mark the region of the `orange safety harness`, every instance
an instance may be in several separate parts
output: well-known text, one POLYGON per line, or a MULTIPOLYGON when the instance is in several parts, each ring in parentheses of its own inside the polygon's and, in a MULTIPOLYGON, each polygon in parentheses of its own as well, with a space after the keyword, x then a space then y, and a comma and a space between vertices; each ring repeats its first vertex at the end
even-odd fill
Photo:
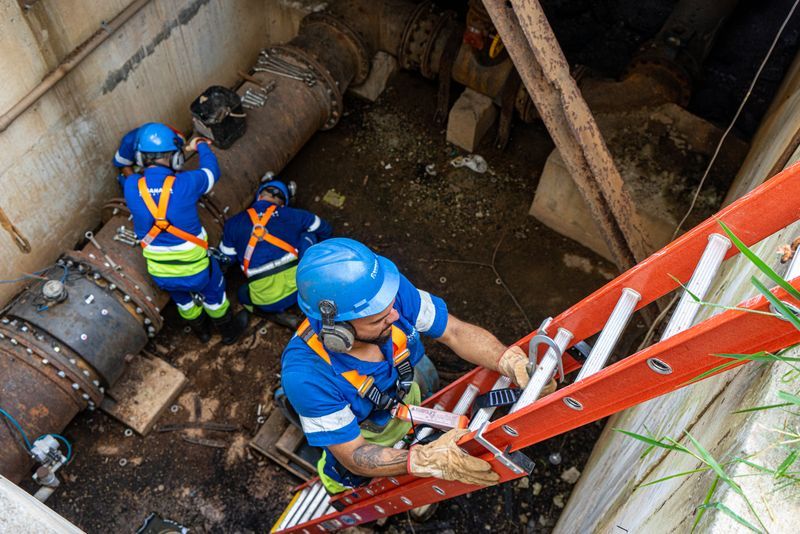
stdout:
POLYGON ((138 182, 138 188, 141 196, 148 210, 155 220, 154 225, 147 234, 141 241, 142 248, 148 247, 163 230, 179 238, 192 243, 205 249, 208 249, 208 243, 204 240, 196 236, 182 230, 172 225, 166 218, 167 209, 175 176, 171 175, 164 180, 158 204, 156 205, 147 187, 146 181, 145 177, 141 177, 138 182))
MULTIPOLYGON (((356 369, 340 373, 358 392, 360 397, 365 397, 373 403, 377 409, 389 409, 397 403, 397 399, 382 392, 375 386, 373 377, 360 374, 356 369)), ((398 383, 410 383, 413 379, 413 369, 409 360, 410 352, 407 347, 407 335, 399 328, 392 324, 391 331, 393 350, 393 364, 399 375, 398 383)), ((332 365, 329 355, 318 336, 311 327, 308 318, 298 328, 296 335, 305 341, 308 346, 322 359, 329 365, 332 365)))
POLYGON ((242 268, 246 275, 249 268, 250 262, 256 246, 261 241, 265 241, 297 257, 298 253, 297 249, 285 241, 269 233, 266 228, 277 207, 273 203, 264 213, 260 218, 254 208, 249 208, 247 212, 253 225, 252 233, 245 251, 242 268))

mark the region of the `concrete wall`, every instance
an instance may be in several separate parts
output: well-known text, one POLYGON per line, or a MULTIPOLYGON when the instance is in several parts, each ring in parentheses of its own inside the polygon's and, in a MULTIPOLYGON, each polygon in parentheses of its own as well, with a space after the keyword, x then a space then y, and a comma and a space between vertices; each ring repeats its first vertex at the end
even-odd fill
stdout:
POLYGON ((22 534, 84 534, 81 530, 26 492, 0 475, 0 518, 0 532, 22 534))
MULTIPOLYGON (((269 38, 269 28, 282 28, 280 17, 274 15, 284 3, 277 0, 153 0, 0 135, 0 279, 11 279, 51 264, 61 252, 74 246, 85 231, 98 225, 100 208, 110 198, 121 195, 110 161, 122 134, 144 121, 161 120, 186 130, 191 126, 188 104, 210 84, 230 85, 235 82, 237 70, 249 68, 269 38)), ((0 0, 0 72, 4 72, 0 94, 0 114, 10 108, 76 47, 127 6, 130 0, 39 0, 27 11, 15 0, 0 0)), ((0 284, 0 304, 18 292, 21 284, 0 284)))
MULTIPOLYGON (((558 533, 591 532, 690 532, 696 509, 702 502, 714 479, 708 472, 673 479, 644 488, 643 483, 698 468, 700 463, 686 455, 655 450, 643 458, 644 444, 615 432, 615 428, 687 441, 683 431, 688 431, 721 462, 754 456, 753 461, 775 470, 786 457, 789 449, 775 445, 782 437, 775 431, 788 423, 796 428, 796 420, 781 410, 734 414, 744 408, 781 403, 776 393, 781 390, 795 392, 798 384, 781 381, 788 368, 784 365, 758 365, 752 363, 615 415, 610 419, 556 527, 558 533)), ((800 77, 793 67, 768 116, 764 120, 737 180, 736 191, 738 197, 761 183, 800 128, 800 77)), ((770 476, 749 476, 755 471, 740 464, 728 469, 749 497, 769 532, 790 532, 795 530, 800 511, 800 500, 792 489, 776 490, 778 486, 770 476)), ((748 279, 757 271, 746 259, 738 257, 728 262, 707 300, 732 306, 756 293, 748 279)), ((787 267, 779 265, 775 250, 779 244, 789 242, 800 233, 800 224, 795 224, 760 243, 753 249, 782 275, 787 267)), ((722 513, 711 510, 706 513, 698 527, 698 532, 738 532, 747 530, 722 513)), ((712 502, 721 502, 752 523, 758 525, 742 498, 721 482, 713 495, 712 502)), ((699 313, 698 322, 718 312, 707 308, 699 313)), ((789 162, 800 160, 800 153, 795 152, 789 162)), ((800 351, 796 349, 790 356, 798 357, 800 351)))

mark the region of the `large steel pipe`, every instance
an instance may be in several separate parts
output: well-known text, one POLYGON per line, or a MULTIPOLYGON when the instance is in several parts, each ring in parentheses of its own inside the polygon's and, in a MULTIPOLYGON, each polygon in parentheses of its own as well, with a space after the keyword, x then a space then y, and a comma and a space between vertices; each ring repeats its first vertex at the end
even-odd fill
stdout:
MULTIPOLYGON (((169 297, 151 282, 139 247, 115 239, 122 226, 130 231, 129 214, 122 199, 112 199, 104 209, 105 224, 82 250, 68 252, 44 278, 63 283, 67 298, 57 302, 43 301, 45 279, 25 288, 0 319, 0 374, 2 381, 0 405, 17 419, 32 439, 44 433, 60 432, 81 409, 97 407, 106 391, 123 372, 128 354, 138 353, 163 325, 162 309, 169 297)), ((216 151, 224 177, 200 205, 200 216, 212 243, 218 241, 225 215, 237 212, 249 204, 261 176, 268 171, 279 172, 317 130, 332 128, 342 115, 342 94, 351 83, 360 83, 367 76, 372 53, 377 49, 400 55, 406 65, 430 77, 438 68, 449 31, 450 15, 434 10, 429 2, 420 5, 398 0, 380 2, 348 0, 337 4, 338 18, 325 14, 312 14, 303 21, 298 36, 285 45, 270 47, 266 53, 313 73, 313 84, 253 68, 250 76, 264 85, 276 82, 264 107, 247 110, 248 132, 229 149, 216 151)), ((31 467, 30 460, 8 425, 0 424, 0 474, 17 483, 31 467)), ((238 92, 242 94, 255 83, 246 82, 238 92)))

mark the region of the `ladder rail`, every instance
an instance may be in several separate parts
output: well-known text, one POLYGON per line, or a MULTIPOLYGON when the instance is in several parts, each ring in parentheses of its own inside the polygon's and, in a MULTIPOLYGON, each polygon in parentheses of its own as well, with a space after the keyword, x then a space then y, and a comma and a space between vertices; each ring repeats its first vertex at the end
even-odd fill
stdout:
MULTIPOLYGON (((491 423, 483 435, 500 450, 508 446, 513 451, 545 440, 648 400, 688 385, 694 378, 726 361, 733 362, 733 367, 745 364, 746 360, 736 361, 713 355, 718 353, 772 351, 800 342, 800 332, 789 323, 772 317, 727 310, 614 364, 579 382, 574 383, 512 414, 507 415, 491 423), (576 409, 565 402, 566 397, 580 402, 581 409, 576 409), (613 400, 609 399, 608 391, 616 393, 613 400), (629 384, 637 384, 637 389, 631 389, 629 384), (536 425, 525 422, 536 421, 536 425)), ((415 478, 407 475, 398 477, 391 493, 369 495, 363 500, 356 502, 342 513, 358 523, 368 522, 387 515, 387 510, 397 513, 411 508, 402 499, 413 499, 414 507, 475 491, 478 487, 456 482, 430 478, 415 478)), ((459 445, 472 455, 488 460, 501 477, 500 483, 520 477, 504 467, 474 440, 474 433, 464 437, 459 445)), ((762 311, 769 310, 769 302, 760 295, 742 302, 739 307, 762 311)), ((771 291, 782 300, 792 300, 784 290, 776 288, 771 291)), ((286 532, 312 527, 315 522, 295 526, 286 532)), ((800 277, 791 284, 800 290, 800 277)))
MULTIPOLYGON (((627 286, 642 294, 635 310, 640 309, 679 287, 673 276, 685 283, 689 281, 697 262, 696 258, 701 258, 710 236, 720 231, 718 220, 723 221, 746 245, 751 246, 797 220, 798 213, 795 204, 785 200, 795 197, 800 187, 800 163, 795 163, 701 223, 556 317, 550 324, 549 329, 565 328, 573 333, 575 342, 587 339, 600 331, 616 304, 621 290, 627 286)), ((446 409, 454 405, 461 396, 467 383, 475 384, 485 394, 498 378, 498 372, 483 368, 476 368, 430 397, 423 405, 443 404, 446 409)), ((564 373, 574 372, 581 364, 565 353, 564 358, 564 373)), ((539 333, 538 328, 515 343, 526 351, 531 338, 539 333)), ((732 247, 726 251, 723 260, 738 254, 738 249, 732 247)))

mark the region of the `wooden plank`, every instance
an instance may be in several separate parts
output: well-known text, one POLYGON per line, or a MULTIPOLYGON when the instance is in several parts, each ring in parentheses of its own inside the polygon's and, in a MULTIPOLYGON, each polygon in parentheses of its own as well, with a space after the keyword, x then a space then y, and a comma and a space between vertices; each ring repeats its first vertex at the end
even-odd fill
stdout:
POLYGON ((278 450, 289 458, 308 470, 312 473, 316 473, 316 467, 296 453, 299 446, 305 442, 305 437, 302 430, 291 424, 290 423, 277 442, 276 447, 278 450))
POLYGON ((293 427, 277 409, 273 409, 268 418, 254 438, 249 443, 250 447, 263 454, 291 473, 298 477, 304 481, 308 481, 315 472, 313 468, 308 472, 293 462, 277 448, 277 442, 282 438, 288 427, 293 427))
POLYGON ((104 411, 141 435, 147 435, 165 409, 172 404, 188 381, 183 373, 158 357, 148 358, 137 356, 128 366, 124 374, 107 394, 100 406, 104 411))

